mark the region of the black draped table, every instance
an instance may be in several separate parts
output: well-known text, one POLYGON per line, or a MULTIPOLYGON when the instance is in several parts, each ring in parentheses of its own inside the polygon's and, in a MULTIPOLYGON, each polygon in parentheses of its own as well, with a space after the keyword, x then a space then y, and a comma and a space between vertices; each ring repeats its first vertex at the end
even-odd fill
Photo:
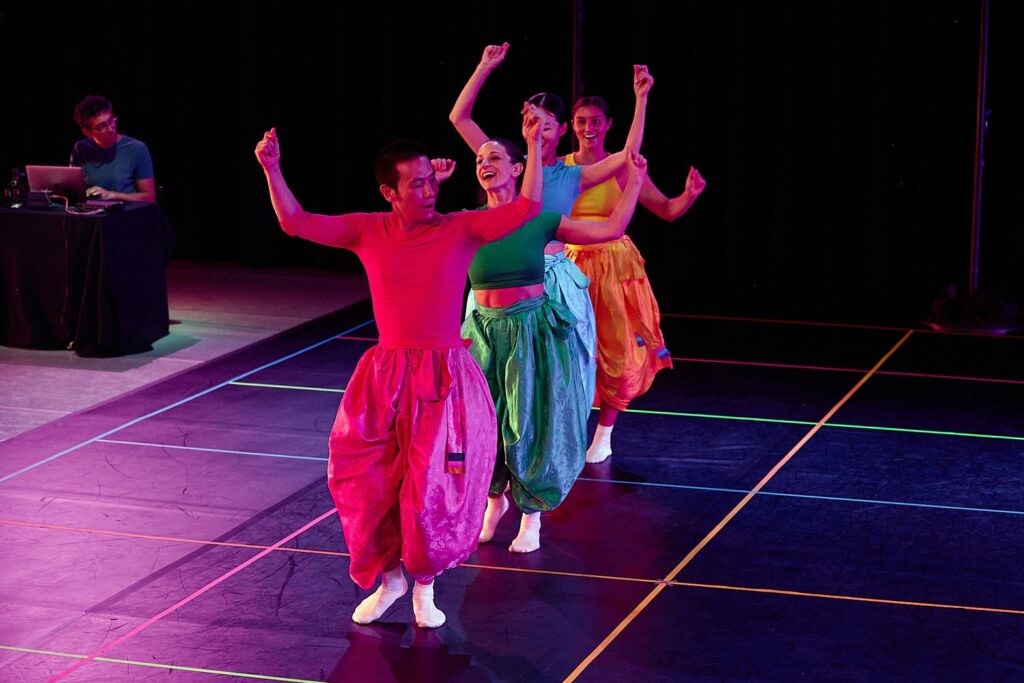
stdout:
POLYGON ((114 356, 150 350, 152 342, 168 334, 169 322, 165 270, 165 253, 168 225, 158 204, 135 203, 116 213, 79 216, 59 212, 0 208, 0 345, 45 349, 73 349, 81 356, 114 356))

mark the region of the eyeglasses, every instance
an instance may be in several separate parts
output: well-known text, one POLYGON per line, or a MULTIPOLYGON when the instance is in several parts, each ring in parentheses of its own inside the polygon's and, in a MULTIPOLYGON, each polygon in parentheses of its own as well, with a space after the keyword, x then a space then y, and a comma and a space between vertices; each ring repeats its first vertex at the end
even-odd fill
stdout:
POLYGON ((112 117, 102 122, 97 125, 91 127, 91 130, 102 132, 117 128, 116 127, 118 120, 116 116, 112 116, 112 117))

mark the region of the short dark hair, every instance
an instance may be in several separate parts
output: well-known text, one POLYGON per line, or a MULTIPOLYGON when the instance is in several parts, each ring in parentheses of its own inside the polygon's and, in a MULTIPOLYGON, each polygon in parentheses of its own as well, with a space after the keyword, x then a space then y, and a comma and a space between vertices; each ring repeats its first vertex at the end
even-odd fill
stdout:
POLYGON ((606 101, 599 96, 585 96, 578 99, 575 103, 572 110, 572 115, 574 116, 579 108, 586 106, 593 106, 600 109, 606 119, 610 119, 611 117, 610 109, 606 101))
POLYGON ((422 157, 429 159, 429 155, 425 148, 416 142, 405 140, 398 140, 385 145, 377 154, 375 162, 375 174, 378 185, 385 185, 397 190, 399 176, 397 165, 403 162, 415 160, 422 157))
POLYGON ((92 119, 102 114, 113 110, 112 103, 103 96, 95 95, 90 95, 81 100, 76 106, 74 112, 74 119, 78 126, 82 128, 88 128, 87 123, 92 119))
POLYGON ((542 92, 532 96, 528 99, 528 103, 539 107, 554 116, 559 123, 565 122, 565 106, 563 100, 556 94, 542 92))

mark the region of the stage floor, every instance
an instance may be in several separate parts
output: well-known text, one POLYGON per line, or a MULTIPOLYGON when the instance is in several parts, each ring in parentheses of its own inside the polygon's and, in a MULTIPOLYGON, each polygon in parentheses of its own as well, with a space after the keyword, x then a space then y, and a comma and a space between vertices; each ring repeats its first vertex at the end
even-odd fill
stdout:
POLYGON ((0 443, 0 533, 5 552, 0 575, 0 681, 226 680, 318 681, 674 681, 911 680, 992 681, 1024 678, 1024 337, 985 338, 897 328, 667 315, 662 322, 676 364, 618 420, 609 462, 587 466, 564 506, 544 518, 540 551, 514 556, 506 550, 518 527, 517 514, 505 515, 494 540, 436 582, 437 601, 449 620, 437 631, 415 628, 408 599, 400 600, 378 624, 356 626, 349 615, 364 593, 349 580, 346 550, 325 484, 326 441, 341 394, 359 356, 377 335, 364 302, 0 443))

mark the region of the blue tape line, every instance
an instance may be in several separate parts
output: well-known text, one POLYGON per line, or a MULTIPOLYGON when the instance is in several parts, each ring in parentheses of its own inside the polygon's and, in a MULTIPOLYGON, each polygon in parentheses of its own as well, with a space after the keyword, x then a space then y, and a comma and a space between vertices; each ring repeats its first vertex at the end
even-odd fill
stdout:
POLYGON ((329 458, 313 456, 303 456, 273 453, 210 448, 129 441, 105 439, 97 439, 97 443, 103 443, 134 446, 205 452, 244 455, 275 458, 326 462, 329 458))
MULTIPOLYGON (((1024 511, 947 505, 871 499, 765 491, 761 490, 754 495, 763 496, 786 497, 828 501, 860 503, 876 505, 886 505, 959 511, 991 513, 1017 515, 1024 515, 1024 511)), ((728 493, 743 495, 749 494, 751 490, 649 482, 635 482, 623 480, 602 479, 579 477, 576 481, 581 481, 679 489, 707 492, 728 493)))

